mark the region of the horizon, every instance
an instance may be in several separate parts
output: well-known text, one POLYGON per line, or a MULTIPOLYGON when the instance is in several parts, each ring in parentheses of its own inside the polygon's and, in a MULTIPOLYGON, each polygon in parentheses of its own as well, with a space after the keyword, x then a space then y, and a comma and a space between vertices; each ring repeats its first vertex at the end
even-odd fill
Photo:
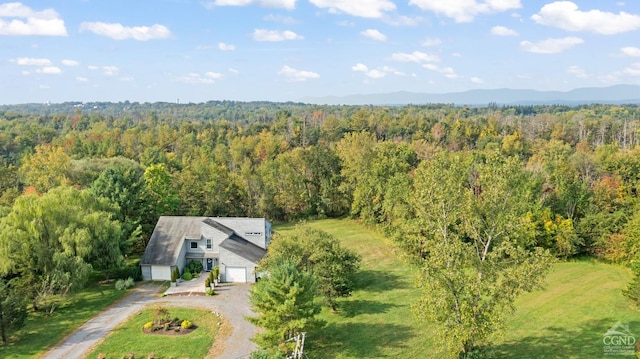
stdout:
POLYGON ((298 102, 301 98, 404 92, 424 94, 442 94, 501 89, 568 92, 580 88, 598 88, 616 85, 640 85, 640 2, 631 2, 480 0, 442 2, 437 0, 212 0, 112 1, 107 3, 85 0, 70 0, 61 4, 45 5, 38 1, 0 2, 0 34, 3 40, 1 104, 85 102, 174 102, 241 101, 298 102))

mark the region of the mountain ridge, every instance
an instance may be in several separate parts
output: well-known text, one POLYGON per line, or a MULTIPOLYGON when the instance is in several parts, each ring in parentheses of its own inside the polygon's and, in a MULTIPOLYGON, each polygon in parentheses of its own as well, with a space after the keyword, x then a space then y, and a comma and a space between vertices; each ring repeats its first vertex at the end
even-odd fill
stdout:
POLYGON ((578 88, 568 91, 543 91, 528 89, 512 89, 508 88, 492 89, 477 89, 460 92, 442 93, 419 93, 406 91, 372 94, 358 94, 342 96, 305 97, 298 100, 299 102, 322 105, 396 105, 442 103, 461 105, 484 106, 490 103, 501 105, 542 105, 565 104, 575 105, 599 103, 606 104, 640 104, 640 85, 615 85, 607 87, 590 87, 578 88))

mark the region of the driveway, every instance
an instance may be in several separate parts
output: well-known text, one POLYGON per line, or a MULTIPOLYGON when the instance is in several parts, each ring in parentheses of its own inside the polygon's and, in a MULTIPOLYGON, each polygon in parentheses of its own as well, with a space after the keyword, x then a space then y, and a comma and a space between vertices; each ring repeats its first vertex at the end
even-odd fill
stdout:
POLYGON ((146 306, 160 303, 173 306, 202 308, 218 312, 230 326, 230 334, 227 338, 220 337, 224 342, 218 342, 214 344, 215 353, 210 353, 210 358, 235 359, 245 357, 256 348, 255 344, 249 340, 256 332, 256 328, 243 318, 252 314, 248 300, 249 284, 231 283, 225 283, 216 288, 216 296, 210 297, 190 292, 186 292, 181 295, 159 296, 159 286, 151 284, 145 284, 135 289, 133 293, 114 304, 87 322, 44 355, 44 359, 66 359, 85 358, 89 351, 102 341, 115 327, 146 306))

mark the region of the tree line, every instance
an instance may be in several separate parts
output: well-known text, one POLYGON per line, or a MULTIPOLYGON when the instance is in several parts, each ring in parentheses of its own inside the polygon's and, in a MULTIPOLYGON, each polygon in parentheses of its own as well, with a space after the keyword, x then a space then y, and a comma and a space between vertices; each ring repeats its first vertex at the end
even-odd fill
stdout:
MULTIPOLYGON (((0 210, 2 273, 5 287, 26 290, 34 308, 39 308, 38 288, 51 288, 58 295, 83 284, 83 277, 70 276, 69 265, 102 270, 120 266, 124 255, 143 250, 159 215, 260 216, 282 221, 348 215, 379 226, 390 235, 422 274, 421 284, 433 293, 448 290, 450 303, 423 301, 425 315, 442 321, 441 312, 430 312, 428 308, 449 308, 458 319, 455 349, 467 352, 481 346, 484 338, 476 333, 490 333, 500 326, 499 319, 485 327, 470 327, 474 323, 489 323, 487 307, 495 306, 493 313, 505 313, 517 295, 534 287, 551 258, 568 258, 586 255, 638 269, 640 246, 637 203, 640 174, 639 138, 640 108, 630 105, 464 107, 451 105, 367 106, 323 106, 286 103, 242 103, 225 101, 202 104, 172 104, 102 103, 79 107, 72 104, 49 107, 0 107, 0 210), (84 222, 62 207, 70 197, 88 214, 95 214, 96 223, 84 222), (40 261, 37 246, 49 242, 55 258, 40 261), (440 277, 442 265, 451 267, 453 263, 476 271, 451 272, 440 277), (54 223, 27 222, 30 214, 36 217, 45 212, 54 223), (487 303, 482 300, 496 294, 496 287, 505 293, 502 301, 487 303), (95 250, 108 250, 113 254, 106 259, 93 256, 95 250), (465 299, 468 312, 456 311, 456 302, 465 299), (503 265, 506 257, 518 266, 503 265), (110 228, 110 232, 97 232, 96 228, 110 228)), ((638 275, 626 292, 638 303, 640 287, 638 275)))

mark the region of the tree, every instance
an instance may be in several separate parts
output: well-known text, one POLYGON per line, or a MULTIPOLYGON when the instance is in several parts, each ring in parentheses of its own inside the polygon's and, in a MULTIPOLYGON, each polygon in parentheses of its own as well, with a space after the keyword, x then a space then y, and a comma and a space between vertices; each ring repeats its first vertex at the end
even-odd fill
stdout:
POLYGON ((269 270, 269 274, 256 283, 250 292, 249 297, 253 310, 259 316, 246 318, 252 323, 264 330, 256 335, 253 339, 258 345, 265 349, 273 349, 278 347, 295 334, 315 327, 321 324, 314 316, 320 312, 320 306, 314 301, 317 291, 317 284, 313 276, 309 273, 298 269, 295 262, 288 260, 284 260, 272 265, 269 270))
POLYGON ((531 248, 533 236, 526 221, 527 206, 534 201, 528 188, 527 177, 518 161, 513 158, 504 158, 495 153, 473 157, 443 153, 422 164, 417 170, 412 201, 415 218, 409 222, 404 234, 409 238, 418 238, 421 245, 416 262, 421 265, 420 284, 425 291, 416 309, 418 314, 437 323, 436 336, 442 341, 441 346, 450 357, 467 357, 489 343, 494 335, 503 327, 507 314, 514 310, 514 301, 521 294, 537 287, 542 281, 552 258, 546 251, 531 248))
POLYGON ((26 157, 20 169, 21 174, 23 175, 26 183, 34 186, 40 192, 45 192, 50 189, 67 183, 67 172, 71 166, 71 159, 64 151, 61 147, 55 147, 43 145, 36 147, 36 152, 26 157))
POLYGON ((146 185, 147 193, 150 199, 154 215, 169 215, 174 214, 180 204, 180 200, 175 191, 172 185, 172 178, 165 164, 155 164, 148 167, 144 173, 144 177, 146 185))
POLYGON ((359 268, 361 259, 358 254, 341 246, 338 240, 324 231, 306 226, 299 225, 290 233, 276 236, 271 242, 267 256, 261 261, 260 266, 269 272, 274 266, 278 266, 283 259, 293 261, 299 269, 312 273, 318 284, 318 294, 322 295, 329 306, 334 310, 336 309, 336 299, 340 297, 346 297, 350 295, 354 287, 353 277, 359 268))
POLYGON ((5 274, 15 276, 15 283, 33 303, 34 310, 38 310, 40 304, 46 304, 50 313, 55 309, 58 297, 83 287, 92 268, 103 270, 122 264, 124 260, 120 250, 121 233, 120 223, 111 219, 113 209, 106 199, 95 197, 90 191, 58 186, 40 197, 36 195, 25 195, 17 199, 8 215, 0 220, 0 275, 5 274))
POLYGON ((7 344, 7 334, 10 329, 18 329, 23 326, 25 320, 27 315, 24 297, 4 278, 0 278, 0 331, 1 339, 3 344, 7 344))

